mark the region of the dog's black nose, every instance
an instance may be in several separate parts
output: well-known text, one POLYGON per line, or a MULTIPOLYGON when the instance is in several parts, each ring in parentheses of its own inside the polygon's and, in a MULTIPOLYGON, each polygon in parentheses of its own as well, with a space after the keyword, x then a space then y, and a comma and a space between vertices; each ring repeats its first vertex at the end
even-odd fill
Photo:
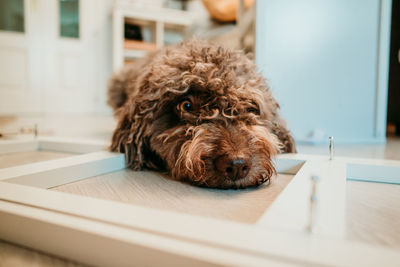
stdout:
POLYGON ((215 167, 218 172, 223 176, 228 178, 232 180, 237 180, 246 177, 249 172, 251 167, 251 163, 250 159, 246 158, 232 158, 228 156, 220 156, 222 157, 217 158, 215 162, 215 167))

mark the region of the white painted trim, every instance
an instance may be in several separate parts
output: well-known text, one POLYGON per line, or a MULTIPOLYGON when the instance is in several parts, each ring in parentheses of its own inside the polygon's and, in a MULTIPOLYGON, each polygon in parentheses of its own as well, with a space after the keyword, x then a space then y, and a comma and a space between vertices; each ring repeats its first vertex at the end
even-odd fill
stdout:
POLYGON ((83 153, 87 153, 106 150, 110 144, 108 142, 95 140, 76 139, 72 139, 52 137, 53 138, 48 137, 46 138, 33 139, 25 140, 4 140, 0 141, 0 155, 5 154, 21 152, 30 151, 42 150, 49 151, 54 151, 70 153, 75 153, 79 154, 83 153))
POLYGON ((387 112, 388 90, 389 62, 390 48, 391 18, 391 14, 392 0, 379 0, 379 15, 378 42, 376 78, 375 124, 375 138, 378 140, 386 140, 386 124, 387 112))
POLYGON ((156 45, 158 49, 162 48, 164 45, 164 22, 160 21, 156 21, 155 24, 155 39, 156 45))
POLYGON ((156 21, 176 25, 189 26, 193 22, 194 16, 191 12, 164 8, 150 8, 140 7, 142 8, 136 7, 132 8, 131 6, 119 6, 114 9, 122 13, 124 17, 129 17, 134 18, 140 20, 152 21, 156 21))
POLYGON ((0 141, 0 155, 5 154, 21 152, 38 150, 39 146, 39 144, 38 140, 32 139, 34 140, 4 140, 0 141))
POLYGON ((99 151, 107 150, 108 146, 109 146, 109 142, 93 140, 80 140, 76 139, 54 138, 48 138, 44 139, 39 139, 39 150, 54 151, 64 152, 71 153, 87 153, 99 151))
POLYGON ((305 162, 304 160, 290 159, 278 157, 275 161, 274 165, 278 173, 284 174, 288 174, 295 175, 301 168, 304 164, 305 162))
POLYGON ((148 51, 142 50, 132 50, 125 49, 123 53, 124 57, 125 58, 136 59, 141 58, 147 55, 148 53, 148 51))
POLYGON ((357 164, 347 164, 347 174, 346 176, 348 180, 360 181, 375 182, 395 184, 400 184, 400 166, 375 165, 357 164))
POLYGON ((93 153, 53 160, 29 164, 2 169, 0 169, 0 181, 2 181, 47 189, 53 187, 77 181, 82 179, 99 175, 114 171, 120 170, 125 168, 125 160, 123 154, 121 154, 103 151, 93 153))
MULTIPOLYGON (((317 204, 317 214, 314 214, 315 220, 313 234, 336 237, 342 237, 344 236, 346 181, 346 167, 345 163, 330 160, 324 157, 317 157, 305 161, 304 165, 300 169, 287 187, 282 192, 264 215, 259 220, 257 224, 284 230, 301 232, 305 232, 309 224, 310 214, 311 176, 316 175, 319 177, 317 195, 318 199, 317 204)), ((306 154, 297 156, 307 158, 306 154)))
POLYGON ((113 71, 117 71, 118 70, 123 66, 124 58, 124 51, 123 47, 124 31, 124 19, 122 14, 120 10, 116 9, 114 9, 112 13, 112 47, 113 67, 113 71))

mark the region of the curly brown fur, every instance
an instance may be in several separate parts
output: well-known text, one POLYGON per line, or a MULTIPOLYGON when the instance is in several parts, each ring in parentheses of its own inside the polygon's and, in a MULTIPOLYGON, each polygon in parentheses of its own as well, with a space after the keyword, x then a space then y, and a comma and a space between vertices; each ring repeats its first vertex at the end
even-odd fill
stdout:
POLYGON ((278 114, 279 106, 271 94, 269 87, 261 74, 257 72, 255 64, 246 57, 242 52, 226 49, 197 40, 192 40, 162 50, 147 57, 137 64, 129 66, 111 78, 109 86, 109 103, 114 109, 119 121, 112 138, 111 150, 125 153, 128 166, 135 170, 146 168, 168 172, 174 179, 186 181, 202 186, 222 188, 241 188, 259 185, 267 181, 276 173, 272 159, 278 152, 295 152, 294 141, 278 114))

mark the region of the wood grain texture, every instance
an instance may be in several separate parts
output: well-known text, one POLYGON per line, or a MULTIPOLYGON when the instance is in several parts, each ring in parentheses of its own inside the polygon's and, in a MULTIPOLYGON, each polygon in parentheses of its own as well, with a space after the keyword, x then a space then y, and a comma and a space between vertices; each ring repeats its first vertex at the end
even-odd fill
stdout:
POLYGON ((38 162, 43 161, 56 159, 61 158, 63 158, 75 155, 76 154, 48 151, 29 151, 25 152, 21 152, 13 153, 2 155, 0 155, 0 168, 6 168, 25 164, 38 162))
POLYGON ((33 266, 42 267, 74 267, 85 266, 74 262, 50 255, 12 244, 8 243, 9 242, 0 241, 0 266, 9 267, 33 266))
POLYGON ((400 185, 378 183, 347 181, 346 212, 346 238, 351 240, 386 246, 394 248, 400 249, 400 185))
POLYGON ((81 195, 139 205, 147 207, 221 219, 231 220, 246 223, 255 223, 258 219, 292 179, 293 175, 279 175, 275 177, 270 185, 265 184, 259 187, 242 190, 228 190, 201 188, 187 184, 171 180, 156 173, 148 171, 138 172, 126 169, 126 170, 111 173, 56 187, 51 189, 52 190, 81 195))

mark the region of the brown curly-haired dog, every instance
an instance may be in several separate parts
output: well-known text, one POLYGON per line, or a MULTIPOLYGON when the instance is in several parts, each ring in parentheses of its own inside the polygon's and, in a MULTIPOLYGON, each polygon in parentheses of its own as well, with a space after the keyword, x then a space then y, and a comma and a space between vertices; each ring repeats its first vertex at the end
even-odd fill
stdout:
POLYGON ((276 172, 272 160, 273 156, 280 152, 295 152, 294 141, 278 114, 279 105, 274 99, 264 78, 257 72, 255 64, 241 52, 229 50, 197 40, 192 40, 162 50, 152 54, 136 64, 126 66, 122 71, 111 78, 109 86, 109 103, 114 109, 119 122, 113 134, 111 150, 125 153, 128 167, 137 170, 144 168, 166 171, 175 179, 187 181, 201 186, 223 188, 241 188, 260 185, 268 180, 276 172))

